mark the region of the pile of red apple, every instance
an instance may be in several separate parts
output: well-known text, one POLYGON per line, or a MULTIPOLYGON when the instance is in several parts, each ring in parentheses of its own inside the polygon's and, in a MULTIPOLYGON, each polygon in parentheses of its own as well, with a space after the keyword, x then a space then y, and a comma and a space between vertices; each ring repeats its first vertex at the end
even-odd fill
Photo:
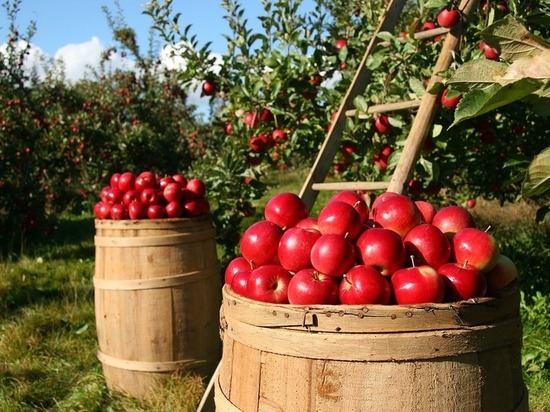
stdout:
POLYGON ((181 174, 158 176, 150 171, 144 171, 136 175, 129 171, 121 173, 113 173, 110 178, 110 184, 102 189, 100 193, 100 199, 94 206, 94 214, 97 219, 154 219, 192 217, 197 217, 209 213, 210 209, 206 196, 206 187, 203 181, 197 178, 188 179, 181 174))
POLYGON ((496 296, 518 277, 517 268, 509 258, 501 254, 497 242, 487 229, 476 228, 472 215, 464 207, 451 205, 438 208, 426 201, 414 201, 408 196, 390 192, 384 193, 375 198, 369 208, 366 195, 353 191, 341 191, 332 196, 316 216, 309 215, 306 205, 298 195, 286 192, 275 195, 267 203, 264 210, 264 219, 254 223, 245 230, 240 239, 240 255, 229 262, 225 272, 225 281, 235 293, 254 300, 271 303, 307 305, 320 304, 412 304, 453 302, 486 296, 496 296))

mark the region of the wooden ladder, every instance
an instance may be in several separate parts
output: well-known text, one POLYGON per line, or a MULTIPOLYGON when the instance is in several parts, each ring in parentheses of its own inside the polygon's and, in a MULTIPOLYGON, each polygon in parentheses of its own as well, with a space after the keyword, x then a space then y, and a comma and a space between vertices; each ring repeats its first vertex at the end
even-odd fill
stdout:
MULTIPOLYGON (((334 158, 339 149, 345 123, 346 116, 354 116, 353 102, 356 97, 364 92, 371 79, 371 72, 366 66, 367 59, 381 40, 377 35, 382 32, 393 32, 407 0, 390 0, 380 23, 374 32, 352 82, 341 103, 335 119, 322 145, 315 161, 300 192, 300 196, 311 211, 320 190, 386 190, 402 194, 411 176, 425 140, 429 132, 439 105, 439 96, 426 92, 420 99, 368 107, 369 114, 411 109, 418 109, 395 170, 389 182, 344 182, 324 183, 334 158)), ((451 29, 437 28, 415 33, 415 39, 426 39, 445 34, 442 49, 436 62, 426 89, 427 91, 437 82, 442 81, 440 73, 448 69, 452 61, 453 52, 459 48, 460 40, 470 16, 477 6, 479 0, 461 0, 459 8, 462 14, 462 21, 451 29)))

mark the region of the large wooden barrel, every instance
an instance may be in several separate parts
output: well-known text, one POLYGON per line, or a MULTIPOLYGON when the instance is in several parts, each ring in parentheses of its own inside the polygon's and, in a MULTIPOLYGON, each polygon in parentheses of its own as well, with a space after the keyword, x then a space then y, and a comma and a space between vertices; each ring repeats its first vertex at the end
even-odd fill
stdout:
POLYGON ((221 279, 215 241, 215 231, 210 217, 187 219, 131 220, 96 220, 94 285, 98 355, 108 387, 112 390, 126 393, 139 398, 144 398, 174 373, 189 372, 205 376, 212 373, 221 356, 221 341, 219 335, 219 310, 221 299, 221 279))
POLYGON ((527 411, 527 393, 522 379, 521 354, 522 329, 519 314, 519 293, 517 288, 501 298, 483 298, 450 304, 339 306, 334 305, 320 306, 275 305, 256 302, 236 295, 226 286, 223 290, 223 300, 220 313, 223 333, 223 354, 215 390, 217 412, 238 411, 330 412, 385 411, 446 411, 527 411))

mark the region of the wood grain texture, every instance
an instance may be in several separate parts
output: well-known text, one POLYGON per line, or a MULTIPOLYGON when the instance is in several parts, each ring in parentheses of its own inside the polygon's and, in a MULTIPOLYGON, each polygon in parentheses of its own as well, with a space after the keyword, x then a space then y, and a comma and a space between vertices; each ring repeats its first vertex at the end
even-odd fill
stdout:
POLYGON ((373 411, 496 411, 528 411, 527 398, 521 372, 521 322, 519 316, 519 291, 514 287, 502 298, 486 298, 457 303, 408 306, 386 305, 355 306, 329 305, 307 307, 296 305, 277 305, 251 301, 235 294, 226 286, 223 290, 223 299, 220 313, 223 332, 223 354, 219 376, 216 382, 216 411, 268 411, 300 412, 373 411), (402 321, 389 327, 397 318, 402 321), (457 313, 465 316, 461 321, 457 313))
POLYGON ((221 356, 221 341, 219 337, 219 316, 221 279, 215 241, 215 232, 210 218, 193 219, 125 220, 96 220, 94 285, 98 356, 102 364, 107 385, 111 390, 123 392, 139 398, 144 398, 173 373, 189 371, 204 375, 212 372, 221 356))

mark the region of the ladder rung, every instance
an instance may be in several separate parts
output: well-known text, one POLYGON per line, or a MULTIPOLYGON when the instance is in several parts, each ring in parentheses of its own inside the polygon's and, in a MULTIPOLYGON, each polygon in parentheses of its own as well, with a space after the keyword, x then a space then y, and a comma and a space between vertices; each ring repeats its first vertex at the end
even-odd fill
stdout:
MULTIPOLYGON (((367 110, 367 115, 363 114, 359 114, 359 118, 368 117, 368 114, 373 114, 404 110, 417 108, 420 106, 421 100, 416 98, 415 100, 405 101, 401 102, 389 103, 378 105, 369 106, 367 110)), ((351 117, 355 116, 357 109, 346 110, 345 115, 351 117)))
POLYGON ((385 190, 389 187, 389 182, 327 182, 325 183, 315 183, 312 185, 312 189, 317 191, 346 190, 385 190))
POLYGON ((450 29, 448 28, 441 27, 437 27, 437 28, 422 31, 414 33, 414 38, 420 40, 431 38, 448 33, 450 29))

